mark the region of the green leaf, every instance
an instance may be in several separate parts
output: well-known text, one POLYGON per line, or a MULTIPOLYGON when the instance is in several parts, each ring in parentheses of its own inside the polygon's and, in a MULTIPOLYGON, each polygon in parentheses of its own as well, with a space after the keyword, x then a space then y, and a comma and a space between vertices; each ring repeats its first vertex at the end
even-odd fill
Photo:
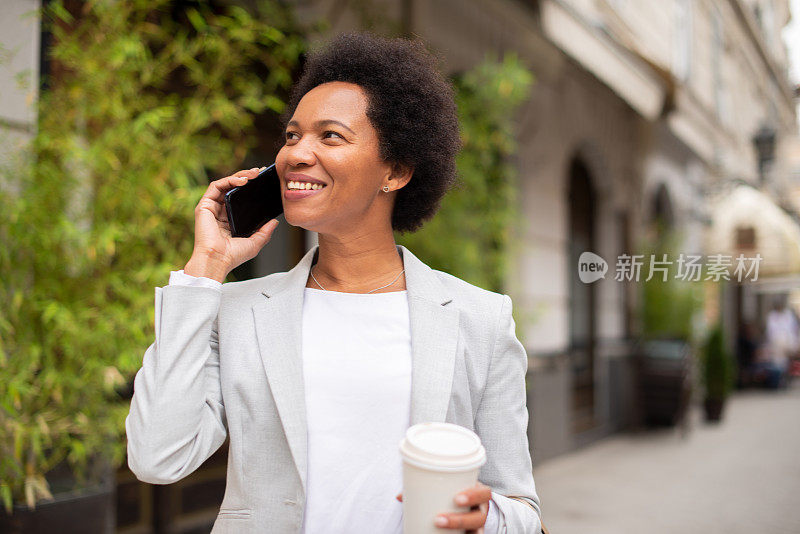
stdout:
POLYGON ((201 33, 206 31, 208 27, 207 23, 197 10, 193 8, 186 10, 186 15, 193 26, 197 31, 201 33))
POLYGON ((74 21, 74 17, 67 11, 60 0, 56 0, 48 5, 47 8, 50 12, 51 15, 60 20, 70 24, 74 21))
POLYGON ((10 486, 5 482, 0 483, 0 497, 2 497, 3 503, 5 510, 8 514, 12 513, 13 506, 13 502, 12 493, 10 486))

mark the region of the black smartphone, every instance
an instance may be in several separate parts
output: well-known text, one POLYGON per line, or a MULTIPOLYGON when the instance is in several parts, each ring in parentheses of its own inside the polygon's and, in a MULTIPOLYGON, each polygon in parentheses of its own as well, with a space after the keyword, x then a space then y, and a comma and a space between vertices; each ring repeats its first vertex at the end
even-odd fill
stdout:
POLYGON ((283 205, 281 195, 280 181, 274 163, 244 185, 232 189, 225 194, 225 202, 229 225, 232 237, 249 237, 268 221, 283 213, 283 205))

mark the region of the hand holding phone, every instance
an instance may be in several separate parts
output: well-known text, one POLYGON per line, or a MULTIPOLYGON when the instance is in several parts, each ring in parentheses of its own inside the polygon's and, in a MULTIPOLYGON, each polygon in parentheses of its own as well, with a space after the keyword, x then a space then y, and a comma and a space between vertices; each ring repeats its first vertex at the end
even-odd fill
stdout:
POLYGON ((282 196, 279 177, 274 163, 273 164, 260 170, 259 174, 244 185, 229 190, 225 195, 226 211, 232 237, 249 237, 268 221, 280 215, 283 211, 282 196))
POLYGON ((225 194, 233 188, 242 187, 258 175, 260 169, 254 168, 249 170, 242 170, 230 176, 212 182, 195 208, 195 236, 192 256, 183 270, 186 274, 211 278, 223 282, 229 272, 239 265, 256 256, 263 247, 270 239, 278 223, 278 219, 271 219, 259 227, 256 232, 246 238, 232 237, 225 202, 225 194))

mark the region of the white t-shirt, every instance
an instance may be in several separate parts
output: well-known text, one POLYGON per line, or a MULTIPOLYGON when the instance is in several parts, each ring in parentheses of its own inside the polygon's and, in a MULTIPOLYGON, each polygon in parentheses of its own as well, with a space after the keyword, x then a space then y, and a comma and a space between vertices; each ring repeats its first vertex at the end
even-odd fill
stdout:
MULTIPOLYGON (((402 462, 398 447, 409 426, 412 367, 410 322, 406 290, 372 294, 350 293, 305 288, 302 319, 302 357, 308 433, 308 463, 306 503, 302 530, 304 534, 343 534, 347 533, 402 534, 402 504, 395 497, 402 489, 402 462)), ((169 283, 220 288, 219 282, 174 271, 169 283)), ((496 505, 491 500, 484 530, 485 534, 496 534, 499 529, 496 505)))
POLYGON ((368 294, 348 293, 306 288, 303 309, 302 342, 303 367, 308 428, 308 485, 303 533, 402 533, 402 504, 395 497, 402 489, 402 463, 398 446, 409 426, 412 360, 407 291, 368 294))

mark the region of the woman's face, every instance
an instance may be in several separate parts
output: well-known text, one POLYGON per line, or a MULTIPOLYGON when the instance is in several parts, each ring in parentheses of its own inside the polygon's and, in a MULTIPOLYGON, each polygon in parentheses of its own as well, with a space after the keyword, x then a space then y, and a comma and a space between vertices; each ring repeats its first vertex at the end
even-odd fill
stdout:
POLYGON ((396 189, 408 180, 389 179, 393 165, 380 159, 377 133, 366 116, 367 97, 359 85, 337 81, 321 84, 304 95, 287 125, 284 144, 276 158, 276 168, 280 177, 285 219, 289 224, 321 233, 338 235, 358 231, 391 228, 391 213, 396 189), (326 186, 312 193, 287 193, 288 183, 303 180, 292 173, 298 173, 321 181, 326 186), (388 194, 380 190, 386 183, 392 188, 388 194))

